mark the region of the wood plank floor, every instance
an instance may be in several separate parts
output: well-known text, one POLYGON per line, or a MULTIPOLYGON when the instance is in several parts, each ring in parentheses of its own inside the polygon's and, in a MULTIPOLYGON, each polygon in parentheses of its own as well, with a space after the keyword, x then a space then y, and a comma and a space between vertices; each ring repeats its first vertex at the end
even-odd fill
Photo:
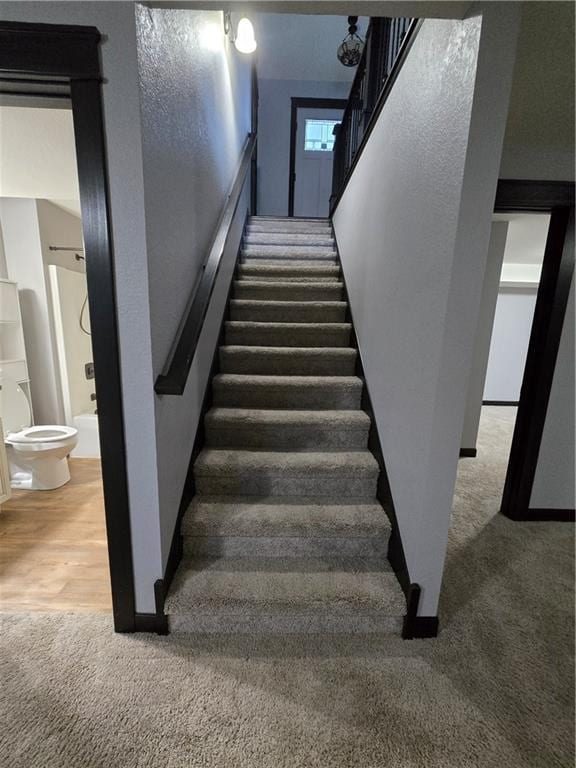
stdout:
POLYGON ((111 598, 100 462, 96 459, 70 459, 71 482, 53 491, 13 491, 12 498, 0 506, 0 611, 111 612, 111 598))

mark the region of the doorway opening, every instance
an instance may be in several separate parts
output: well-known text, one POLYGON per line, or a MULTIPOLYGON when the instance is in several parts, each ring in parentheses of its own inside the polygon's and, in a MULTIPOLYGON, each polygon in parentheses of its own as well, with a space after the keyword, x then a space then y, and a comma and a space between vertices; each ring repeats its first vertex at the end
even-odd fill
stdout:
MULTIPOLYGON (((499 181, 496 201, 464 431, 462 456, 476 456, 475 440, 478 436, 479 459, 492 465, 484 468, 493 480, 494 500, 504 515, 515 520, 574 520, 573 487, 573 459, 566 455, 557 456, 558 472, 538 473, 538 463, 545 460, 550 447, 546 442, 545 423, 560 407, 566 425, 567 445, 573 445, 573 370, 563 383, 564 395, 556 388, 555 398, 551 400, 556 368, 564 369, 571 354, 573 361, 572 317, 574 258, 574 187, 572 183, 499 181), (547 474, 556 476, 556 488, 544 489, 538 481, 547 474), (559 499, 555 507, 550 500, 559 499)), ((560 441, 562 429, 556 424, 554 431, 560 441)), ((460 471, 472 471, 463 464, 460 471)))
MULTIPOLYGON (((47 228, 40 271, 46 278, 46 302, 52 305, 52 324, 47 310, 36 326, 51 337, 55 351, 53 361, 54 379, 66 378, 69 402, 68 417, 97 416, 99 437, 102 486, 98 490, 97 473, 78 473, 78 483, 74 484, 75 458, 71 458, 72 481, 52 490, 30 489, 29 495, 41 506, 33 521, 42 526, 42 512, 49 504, 63 511, 63 493, 81 495, 71 502, 75 513, 90 515, 88 508, 83 506, 88 497, 100 510, 103 497, 105 518, 104 539, 109 571, 109 588, 116 631, 134 631, 136 623, 132 561, 117 318, 114 284, 114 269, 109 224, 107 178, 102 116, 101 75, 99 57, 100 34, 94 27, 87 27, 1 22, 0 27, 0 95, 6 104, 43 108, 59 106, 71 111, 73 126, 71 132, 77 166, 77 180, 82 222, 77 217, 74 241, 65 239, 61 230, 47 228), (76 415, 71 403, 75 386, 72 375, 63 376, 64 366, 78 372, 78 362, 81 366, 80 375, 89 385, 88 398, 76 415), (62 330, 91 334, 91 360, 84 360, 83 354, 74 354, 79 337, 71 340, 62 332, 58 351, 58 321, 62 330), (81 329, 76 328, 77 302, 84 289, 88 308, 80 309, 81 329), (51 266, 69 271, 60 273, 49 270, 51 266), (66 319, 70 310, 74 322, 66 319)), ((11 216, 11 233, 7 254, 11 262, 20 237, 31 233, 11 216)), ((26 203, 38 212, 37 195, 28 200, 10 199, 10 208, 26 203)), ((60 195, 52 195, 52 207, 60 212, 66 206, 60 195)), ((59 387, 64 422, 67 418, 64 407, 64 387, 59 387)), ((59 440, 59 435, 45 434, 46 443, 59 440)), ((21 403, 22 386, 14 391, 21 403)), ((58 529, 65 534, 68 525, 62 524, 58 529)), ((85 575, 89 576, 89 564, 85 564, 85 575)), ((37 217, 36 234, 41 239, 37 217)), ((33 344, 37 338, 28 334, 33 344)), ((94 525, 104 527, 101 520, 94 525)))
POLYGON ((347 103, 344 99, 303 98, 293 97, 291 101, 289 196, 289 217, 328 218, 330 197, 332 192, 333 154, 335 136, 347 103))

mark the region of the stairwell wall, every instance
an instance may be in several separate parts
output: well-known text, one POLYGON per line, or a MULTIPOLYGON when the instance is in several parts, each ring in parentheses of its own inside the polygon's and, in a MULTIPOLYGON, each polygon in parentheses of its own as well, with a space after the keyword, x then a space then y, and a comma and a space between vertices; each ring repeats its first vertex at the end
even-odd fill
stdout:
POLYGON ((353 316, 411 579, 423 587, 419 614, 426 617, 437 613, 469 376, 509 96, 518 21, 515 6, 491 6, 476 7, 465 21, 425 20, 337 208, 333 219, 353 316))
MULTIPOLYGON (((200 276, 220 216, 240 162, 241 151, 251 127, 251 57, 238 53, 223 32, 222 12, 157 9, 136 6, 141 102, 142 135, 152 354, 154 378, 162 371, 188 300, 200 276)), ((164 569, 170 548, 212 358, 223 313, 228 284, 241 235, 241 224, 249 206, 245 190, 211 306, 185 392, 181 397, 155 397, 155 415, 162 558, 164 569)))

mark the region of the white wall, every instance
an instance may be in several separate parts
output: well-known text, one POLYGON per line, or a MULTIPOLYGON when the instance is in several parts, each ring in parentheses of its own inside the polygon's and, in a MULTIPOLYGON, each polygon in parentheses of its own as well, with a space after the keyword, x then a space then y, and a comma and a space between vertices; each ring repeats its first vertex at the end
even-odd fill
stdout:
POLYGON ((437 610, 472 355, 512 71, 517 18, 514 6, 485 4, 482 17, 476 15, 463 22, 425 20, 336 211, 334 223, 355 324, 411 578, 423 587, 419 615, 434 615, 437 610))
POLYGON ((0 201, 0 220, 2 224, 8 276, 10 280, 17 282, 21 307, 34 419, 36 424, 53 424, 64 423, 64 414, 59 377, 55 365, 55 350, 51 328, 51 319, 46 276, 42 254, 41 235, 36 200, 3 197, 0 201))
POLYGON ((0 197, 52 198, 76 202, 79 198, 78 180, 74 147, 74 131, 71 109, 53 109, 45 108, 0 106, 0 130, 1 134, 0 149, 0 197))
POLYGON ((7 279, 8 277, 7 267, 5 253, 1 222, 0 220, 0 279, 7 279))
POLYGON ((492 222, 491 234, 483 283, 479 319, 475 337, 473 361, 470 373, 465 417, 460 448, 467 450, 475 450, 481 412, 486 375, 500 279, 508 230, 508 222, 504 221, 492 222))
MULTIPOLYGON (((65 361, 66 373, 65 384, 68 388, 71 416, 93 412, 97 406, 91 399, 91 394, 95 392, 95 380, 87 380, 85 374, 85 365, 93 360, 91 338, 80 328, 80 318, 87 292, 86 276, 82 273, 62 267, 57 267, 57 281, 58 303, 52 310, 59 313, 61 321, 63 349, 65 361)), ((86 303, 83 316, 83 326, 89 330, 89 316, 86 303)), ((69 426, 74 426, 71 421, 69 426)))
POLYGON ((153 584, 162 574, 156 459, 156 444, 149 308, 140 105, 136 43, 135 8, 133 2, 0 2, 0 18, 9 21, 61 24, 95 25, 104 36, 101 48, 101 59, 104 77, 102 88, 108 164, 112 235, 115 258, 115 278, 118 314, 131 525, 137 610, 148 613, 155 610, 153 584))
POLYGON ((574 44, 575 28, 574 21, 575 7, 573 2, 522 2, 521 7, 521 22, 516 63, 500 173, 501 178, 524 179, 574 180, 575 168, 574 144, 575 84, 574 44))
POLYGON ((332 82, 328 81, 259 79, 258 201, 258 214, 288 216, 288 194, 289 172, 291 104, 291 97, 305 97, 347 99, 350 88, 350 82, 332 82))
POLYGON ((483 399, 487 401, 500 401, 519 402, 520 392, 528 348, 537 293, 537 286, 517 288, 500 287, 496 306, 483 399))
MULTIPOLYGON (((140 7, 137 11, 141 99, 146 221, 153 365, 155 377, 161 372, 191 292, 198 279, 228 192, 237 170, 243 146, 251 127, 251 57, 239 54, 223 34, 222 13, 173 10, 152 10, 140 7)), ((219 311, 211 311, 202 347, 197 356, 203 365, 199 368, 196 360, 184 396, 156 398, 156 435, 163 562, 167 558, 183 489, 198 421, 202 397, 223 309, 222 298, 217 290, 215 304, 219 311)), ((220 286, 230 273, 230 263, 222 271, 220 286)), ((232 237, 231 245, 238 247, 240 232, 235 242, 232 237)))
MULTIPOLYGON (((575 308, 575 282, 573 278, 560 344, 554 376, 530 502, 530 508, 574 509, 575 505, 575 363, 575 328, 574 324, 575 308)), ((573 229, 571 239, 567 243, 567 247, 574 249, 573 229)))

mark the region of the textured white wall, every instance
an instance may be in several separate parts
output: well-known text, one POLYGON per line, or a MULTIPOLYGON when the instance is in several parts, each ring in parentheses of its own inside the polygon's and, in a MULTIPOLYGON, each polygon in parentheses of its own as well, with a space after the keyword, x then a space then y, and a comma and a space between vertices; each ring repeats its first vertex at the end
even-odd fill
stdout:
POLYGON ((437 610, 472 355, 512 71, 517 20, 515 7, 485 5, 482 14, 461 22, 425 20, 333 218, 366 375, 389 476, 411 578, 423 587, 420 615, 434 615, 437 610))
POLYGON ((334 82, 326 81, 261 79, 259 83, 258 198, 258 213, 262 215, 275 215, 286 216, 288 212, 288 193, 290 141, 291 98, 295 97, 348 99, 350 82, 334 82))
POLYGON ((78 200, 79 196, 72 115, 70 109, 55 109, 0 106, 0 169, 0 196, 9 197, 50 198, 66 200, 78 200))
MULTIPOLYGON (((242 148, 250 131, 251 89, 251 57, 240 54, 223 34, 222 13, 173 10, 154 10, 137 7, 148 266, 154 375, 161 373, 191 292, 197 282, 228 192, 238 167, 242 148)), ((183 397, 156 398, 157 453, 163 561, 167 558, 196 431, 202 397, 223 306, 219 314, 211 314, 203 347, 198 356, 204 366, 193 368, 183 397)))
POLYGON ((520 288, 500 287, 495 311, 483 399, 493 401, 511 401, 515 402, 519 400, 537 294, 537 285, 532 287, 520 288))
MULTIPOLYGON (((53 307, 53 312, 59 312, 61 317, 67 381, 63 385, 68 387, 72 416, 92 412, 96 407, 90 396, 95 390, 94 380, 86 380, 85 365, 93 360, 91 338, 81 330, 79 320, 87 290, 85 274, 58 266, 57 274, 59 305, 53 307)), ((87 308, 84 313, 84 327, 89 327, 89 318, 87 308)))
MULTIPOLYGON (((574 323, 575 309, 575 287, 573 278, 554 376, 530 502, 531 508, 574 509, 575 505, 575 329, 574 323)), ((574 247, 573 233, 570 247, 574 247)))
POLYGON ((574 40, 575 30, 575 7, 573 2, 531 2, 518 3, 521 8, 521 23, 509 113, 502 156, 500 177, 511 179, 533 179, 574 180, 575 164, 574 146, 575 84, 574 40))
POLYGON ((475 337, 473 361, 469 379, 466 409, 461 444, 462 449, 474 450, 476 446, 490 346, 498 293, 500 276, 506 243, 508 227, 508 221, 492 222, 490 242, 488 251, 481 298, 480 313, 475 337))
POLYGON ((36 424, 55 424, 64 423, 64 414, 59 379, 56 369, 47 283, 47 275, 42 256, 41 235, 36 200, 3 197, 0 201, 0 216, 4 239, 8 275, 9 279, 17 282, 21 308, 34 419, 36 424))
POLYGON ((0 2, 0 17, 4 20, 40 23, 94 25, 105 36, 100 48, 104 81, 102 87, 107 154, 119 330, 131 524, 137 611, 155 612, 153 585, 162 572, 156 461, 156 445, 149 307, 140 107, 135 17, 135 5, 131 2, 0 2))

